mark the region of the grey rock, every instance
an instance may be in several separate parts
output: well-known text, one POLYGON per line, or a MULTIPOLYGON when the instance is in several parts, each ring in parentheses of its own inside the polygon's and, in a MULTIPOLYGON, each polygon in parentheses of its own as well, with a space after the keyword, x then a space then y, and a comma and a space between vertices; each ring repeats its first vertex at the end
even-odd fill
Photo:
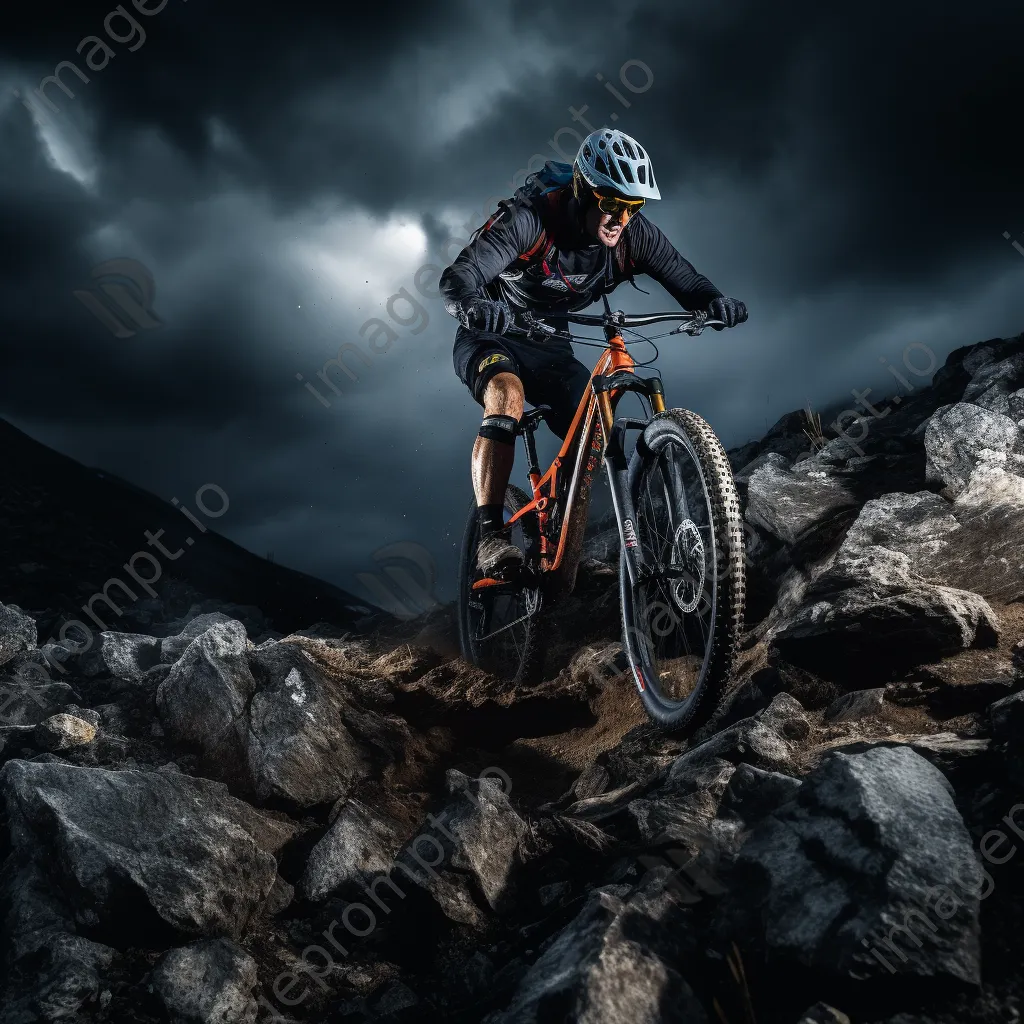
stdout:
POLYGON ((95 739, 97 733, 96 724, 67 713, 60 713, 46 719, 35 727, 34 734, 35 741, 42 750, 58 751, 88 744, 95 739))
POLYGON ((975 372, 963 395, 962 401, 976 404, 991 411, 1008 415, 1010 410, 1009 396, 1019 390, 1024 384, 1024 354, 1018 353, 1001 360, 988 363, 978 368, 975 372))
POLYGON ((166 953, 151 972, 150 985, 162 1003, 171 1024, 252 1024, 256 1020, 258 1005, 252 993, 257 983, 257 969, 255 961, 235 943, 223 938, 198 941, 166 953))
POLYGON ((38 632, 35 620, 15 604, 0 604, 0 665, 7 664, 16 654, 37 648, 38 632))
POLYGON ((746 515, 748 521, 788 545, 795 545, 813 538, 824 542, 840 527, 842 513, 855 507, 859 502, 842 482, 821 471, 807 471, 801 466, 790 470, 786 468, 784 459, 774 453, 766 456, 764 462, 749 476, 746 515))
POLYGON ((1006 604, 1024 598, 1024 466, 1018 467, 1019 472, 1009 472, 997 466, 981 466, 972 473, 965 488, 958 494, 953 504, 953 513, 964 528, 960 536, 962 540, 955 571, 946 570, 947 576, 958 584, 1006 604))
POLYGON ((859 978, 890 977, 890 970, 870 952, 874 947, 895 972, 924 977, 948 976, 976 985, 980 982, 979 901, 983 878, 970 840, 953 800, 952 789, 941 772, 907 747, 882 747, 857 755, 833 754, 805 779, 795 798, 761 820, 739 852, 715 924, 716 935, 725 940, 742 936, 745 944, 762 946, 767 956, 799 963, 811 969, 859 978))
POLYGON ((695 950, 686 912, 673 898, 662 879, 653 879, 648 891, 641 891, 627 902, 607 890, 593 893, 577 917, 562 931, 524 975, 508 1009, 487 1016, 483 1024, 540 1024, 555 1019, 573 1020, 579 1024, 706 1024, 707 1016, 679 971, 695 950))
POLYGON ((68 683, 53 681, 43 667, 33 660, 16 656, 5 668, 5 678, 0 679, 0 723, 11 726, 34 725, 54 714, 68 705, 81 699, 68 683))
POLYGON ((278 874, 267 900, 266 910, 267 916, 275 916, 288 908, 294 900, 295 888, 278 874))
POLYGON ((675 761, 662 785, 628 804, 628 810, 635 820, 642 839, 649 844, 667 842, 694 851, 702 845, 710 831, 710 824, 716 815, 719 801, 736 769, 732 763, 715 756, 687 762, 684 757, 675 761))
POLYGON ((885 700, 885 687, 853 691, 842 695, 826 708, 823 717, 826 722, 854 721, 877 714, 884 708, 885 700))
POLYGON ((147 670, 157 664, 159 657, 160 641, 155 638, 139 634, 106 631, 101 633, 98 651, 106 670, 117 678, 130 682, 137 683, 142 680, 147 670))
POLYGON ((907 554, 913 568, 924 575, 930 566, 941 563, 942 556, 957 539, 963 528, 953 513, 951 503, 929 490, 911 494, 891 493, 865 503, 844 539, 839 552, 840 558, 849 560, 861 557, 872 547, 881 547, 907 554))
POLYGON ((880 674, 931 661, 970 647, 994 646, 998 640, 998 620, 985 599, 972 592, 928 583, 912 572, 907 555, 874 546, 853 559, 838 559, 807 587, 803 604, 774 637, 771 644, 783 659, 829 678, 844 680, 863 679, 865 666, 879 665, 880 674))
POLYGON ((787 692, 776 694, 767 708, 722 730, 679 756, 670 768, 669 777, 678 777, 693 770, 696 765, 712 758, 719 758, 735 764, 746 762, 767 770, 785 769, 791 766, 797 743, 809 734, 810 723, 800 702, 787 692))
POLYGON ((1018 465, 1024 470, 1024 460, 1015 453, 1021 437, 1017 424, 1007 416, 964 402, 941 408, 930 419, 923 438, 927 459, 926 476, 928 480, 942 483, 954 496, 966 486, 975 468, 986 465, 1009 470, 1018 465))
POLYGON ((104 983, 104 976, 117 954, 114 949, 74 934, 57 932, 47 936, 34 951, 34 955, 9 974, 0 1003, 0 1018, 7 1024, 36 1024, 40 1021, 61 1021, 78 1019, 78 1012, 84 1003, 96 999, 104 983))
POLYGON ((394 823, 378 812, 355 799, 349 799, 344 804, 327 832, 310 853, 300 885, 305 896, 312 901, 321 900, 334 890, 345 885, 368 884, 374 875, 389 872, 402 842, 394 823))
POLYGON ((524 844, 530 828, 511 806, 499 779, 493 777, 469 778, 454 769, 445 774, 450 801, 400 851, 396 863, 409 878, 428 892, 450 919, 478 927, 483 921, 472 895, 474 891, 494 912, 503 913, 513 907, 515 896, 515 876, 523 862, 524 844))
POLYGON ((838 556, 845 560, 861 557, 875 545, 907 555, 912 570, 928 582, 965 589, 1006 602, 1024 595, 1024 479, 998 468, 984 467, 974 470, 966 484, 952 503, 928 491, 911 494, 892 493, 866 503, 844 539, 838 556))
POLYGON ((163 638, 159 644, 159 661, 167 665, 176 662, 191 642, 215 625, 234 621, 222 612, 210 612, 197 615, 189 620, 180 632, 175 635, 163 638))
POLYGON ((160 920, 189 936, 224 934, 237 938, 264 906, 277 874, 274 854, 296 829, 231 797, 221 784, 170 772, 118 771, 14 760, 0 769, 0 789, 11 821, 12 851, 6 869, 12 872, 38 858, 51 886, 67 900, 66 914, 80 927, 116 926, 127 942, 160 920))
POLYGON ((376 766, 403 758, 412 739, 405 722, 381 709, 391 697, 382 684, 347 676, 342 669, 331 668, 330 649, 318 641, 294 639, 254 648, 239 621, 216 622, 187 646, 157 690, 157 707, 164 730, 174 744, 199 751, 204 772, 229 783, 244 795, 287 800, 304 807, 344 798, 376 766))

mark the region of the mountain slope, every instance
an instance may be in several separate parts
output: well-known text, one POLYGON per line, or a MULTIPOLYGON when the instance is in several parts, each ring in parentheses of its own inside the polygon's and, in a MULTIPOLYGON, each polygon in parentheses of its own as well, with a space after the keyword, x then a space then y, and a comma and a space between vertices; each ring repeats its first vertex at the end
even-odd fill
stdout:
MULTIPOLYGON (((321 620, 350 628, 369 612, 365 602, 319 579, 266 561, 215 533, 218 517, 204 516, 191 495, 184 505, 208 532, 204 532, 170 503, 113 476, 82 465, 27 436, 0 419, 0 578, 9 593, 16 593, 22 606, 32 610, 47 636, 56 631, 63 617, 83 619, 82 606, 114 577, 122 581, 140 600, 132 601, 119 586, 109 590, 123 617, 101 602, 92 606, 110 629, 128 629, 153 622, 154 610, 146 604, 147 591, 123 566, 139 550, 152 556, 136 559, 135 568, 144 581, 161 574, 153 589, 170 603, 163 613, 168 621, 186 612, 190 603, 206 598, 257 606, 280 632, 321 620), (162 543, 172 559, 147 542, 146 531, 162 543)), ((206 507, 216 514, 223 508, 223 499, 212 489, 201 496, 206 507)))

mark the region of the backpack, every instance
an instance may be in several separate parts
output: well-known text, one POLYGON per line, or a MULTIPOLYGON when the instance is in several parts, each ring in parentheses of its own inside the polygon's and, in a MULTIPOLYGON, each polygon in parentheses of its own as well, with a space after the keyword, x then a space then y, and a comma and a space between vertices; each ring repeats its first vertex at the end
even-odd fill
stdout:
MULTIPOLYGON (((520 205, 527 204, 537 209, 543 223, 557 213, 559 206, 563 207, 572 193, 569 188, 573 180, 573 164, 548 159, 542 169, 528 175, 523 185, 518 188, 510 198, 499 201, 497 211, 479 228, 474 232, 470 240, 470 245, 484 232, 490 229, 507 217, 511 219, 520 205)), ((547 226, 542 226, 541 231, 532 245, 517 257, 517 261, 525 264, 540 262, 546 266, 556 249, 547 226)), ((615 258, 619 269, 632 283, 632 274, 626 271, 627 263, 632 271, 633 265, 628 253, 628 232, 623 232, 622 239, 615 249, 615 258)))

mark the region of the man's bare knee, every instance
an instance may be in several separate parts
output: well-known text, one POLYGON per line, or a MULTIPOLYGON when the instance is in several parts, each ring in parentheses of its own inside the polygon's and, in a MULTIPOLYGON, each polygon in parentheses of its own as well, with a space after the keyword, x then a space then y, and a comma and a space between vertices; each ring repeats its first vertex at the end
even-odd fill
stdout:
POLYGON ((517 420, 522 418, 524 405, 524 392, 522 382, 515 374, 505 372, 496 375, 488 383, 484 391, 484 411, 487 416, 501 415, 513 417, 517 420))

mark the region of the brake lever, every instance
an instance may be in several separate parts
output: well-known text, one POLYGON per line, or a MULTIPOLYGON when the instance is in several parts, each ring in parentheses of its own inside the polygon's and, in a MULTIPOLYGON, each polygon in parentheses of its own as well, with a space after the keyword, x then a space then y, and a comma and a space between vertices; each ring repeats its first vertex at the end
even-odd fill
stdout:
POLYGON ((685 333, 693 337, 699 336, 705 328, 718 325, 725 326, 724 321, 709 319, 709 314, 705 312, 697 312, 689 323, 685 323, 668 333, 671 335, 685 333))
POLYGON ((531 334, 537 332, 550 335, 558 333, 557 329, 536 319, 532 311, 527 309, 522 312, 521 317, 527 331, 531 334))

